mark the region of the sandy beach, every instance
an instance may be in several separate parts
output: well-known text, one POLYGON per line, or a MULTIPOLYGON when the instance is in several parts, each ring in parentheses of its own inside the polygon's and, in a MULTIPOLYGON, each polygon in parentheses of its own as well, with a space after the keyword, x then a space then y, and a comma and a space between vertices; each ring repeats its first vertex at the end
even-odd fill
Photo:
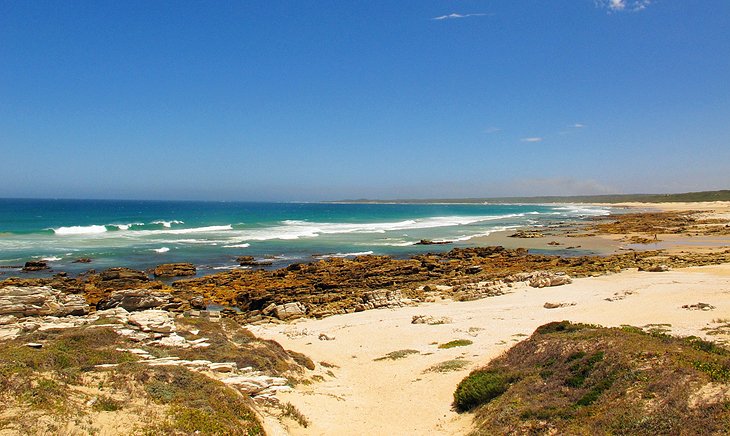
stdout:
POLYGON ((451 410, 452 394, 457 383, 473 369, 482 366, 545 323, 562 320, 617 326, 624 324, 642 327, 651 324, 667 329, 668 333, 685 336, 692 335, 718 340, 724 337, 706 335, 714 320, 730 316, 730 264, 657 273, 628 271, 613 275, 579 279, 568 285, 542 289, 521 287, 506 295, 469 302, 445 301, 392 310, 376 310, 331 317, 321 320, 303 320, 287 325, 270 325, 251 328, 256 335, 276 340, 286 348, 303 352, 316 361, 336 365, 323 382, 297 388, 293 392, 281 395, 281 401, 291 401, 312 423, 306 430, 295 425, 288 426, 291 434, 321 435, 330 434, 463 434, 468 431, 471 417, 467 414, 459 415, 451 410), (461 370, 447 373, 425 372, 434 365, 456 358, 466 359, 470 363, 461 370), (412 317, 417 315, 449 318, 451 322, 441 325, 411 324, 412 317), (391 352, 411 348, 419 353, 394 361, 373 361, 391 352), (470 339, 473 345, 440 350, 437 345, 456 339, 470 339), (691 305, 699 302, 708 303, 716 308, 708 311, 683 309, 682 305, 691 305), (575 304, 564 308, 547 309, 542 306, 547 302, 575 304), (322 333, 334 340, 318 340, 322 333))
MULTIPOLYGON (((285 347, 309 355, 316 363, 322 381, 308 385, 299 385, 291 392, 281 394, 281 400, 293 403, 311 422, 306 429, 285 418, 281 428, 268 428, 271 433, 300 435, 361 434, 467 434, 471 427, 471 415, 454 413, 451 406, 455 385, 472 370, 481 367, 544 324, 553 321, 566 320, 610 326, 631 325, 682 336, 693 335, 717 341, 728 341, 729 337, 712 331, 730 315, 730 264, 678 269, 665 272, 642 272, 634 269, 615 274, 577 279, 568 285, 539 289, 520 284, 504 295, 468 302, 441 301, 394 309, 373 310, 316 320, 303 319, 287 324, 267 324, 251 327, 253 334, 278 341, 285 347), (456 359, 468 362, 460 369, 447 372, 432 371, 435 366, 456 359), (441 350, 437 345, 460 339, 472 341, 471 345, 441 350), (415 316, 430 316, 445 323, 436 325, 410 323, 415 316), (400 350, 412 350, 405 357, 394 360, 375 360, 400 350), (698 303, 710 304, 711 310, 684 308, 698 303), (546 302, 565 306, 551 309, 543 307, 546 302)), ((730 242, 728 236, 695 238, 673 234, 669 244, 662 234, 664 247, 694 251, 725 249, 730 242)), ((626 204, 630 208, 670 210, 704 210, 707 217, 728 219, 729 203, 669 203, 648 205, 626 204)), ((614 237, 580 237, 581 244, 619 250, 623 245, 614 237)), ((553 238, 518 239, 497 235, 484 241, 492 244, 511 241, 533 248, 553 238)))

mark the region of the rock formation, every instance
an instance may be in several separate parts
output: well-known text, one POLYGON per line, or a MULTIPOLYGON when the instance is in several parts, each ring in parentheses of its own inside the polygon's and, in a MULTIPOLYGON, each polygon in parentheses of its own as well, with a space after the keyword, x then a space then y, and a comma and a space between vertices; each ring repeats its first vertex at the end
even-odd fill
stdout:
POLYGON ((48 287, 42 286, 25 287, 7 286, 0 289, 0 315, 11 315, 15 317, 36 316, 53 316, 82 315, 88 313, 89 307, 82 295, 70 294, 48 287))
POLYGON ((172 263, 168 264, 161 264, 154 268, 153 273, 154 277, 169 277, 188 276, 192 276, 196 274, 196 268, 193 264, 189 263, 172 263))

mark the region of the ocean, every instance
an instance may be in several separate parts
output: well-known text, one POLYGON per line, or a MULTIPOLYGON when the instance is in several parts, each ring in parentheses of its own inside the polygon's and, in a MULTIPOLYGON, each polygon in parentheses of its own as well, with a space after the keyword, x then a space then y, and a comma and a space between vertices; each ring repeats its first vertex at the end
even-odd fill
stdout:
POLYGON ((145 270, 162 263, 189 262, 196 264, 201 275, 237 267, 236 257, 246 255, 271 262, 271 268, 283 267, 291 263, 333 257, 348 257, 365 254, 383 254, 402 257, 420 253, 448 250, 456 246, 474 246, 473 238, 527 225, 549 226, 611 213, 610 208, 578 205, 424 204, 279 203, 163 201, 0 199, 0 277, 49 273, 22 273, 18 267, 31 260, 45 260, 53 270, 76 274, 93 268, 98 271, 115 265, 145 270), (446 245, 415 245, 421 239, 453 242, 446 245), (92 263, 74 263, 78 258, 92 258, 92 263))

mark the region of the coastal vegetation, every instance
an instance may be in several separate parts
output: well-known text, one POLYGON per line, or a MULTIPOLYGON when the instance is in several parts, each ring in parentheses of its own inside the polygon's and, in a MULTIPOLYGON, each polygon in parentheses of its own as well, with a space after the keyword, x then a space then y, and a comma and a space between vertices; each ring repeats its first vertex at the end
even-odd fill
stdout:
MULTIPOLYGON (((4 342, 0 350, 0 400, 4 406, 0 418, 0 430, 34 434, 118 432, 133 432, 137 434, 173 434, 248 435, 264 434, 251 397, 184 362, 209 362, 210 367, 244 368, 294 378, 307 371, 297 361, 308 362, 307 356, 284 350, 277 342, 258 339, 229 319, 213 322, 181 317, 177 323, 177 333, 196 344, 199 337, 205 340, 206 347, 191 347, 167 346, 160 343, 138 343, 114 330, 122 325, 101 318, 84 326, 71 328, 43 329, 4 342), (123 427, 110 427, 109 423, 120 420, 123 427)), ((306 427, 307 419, 292 406, 283 405, 282 412, 306 427)))
POLYGON ((346 203, 407 203, 419 204, 436 203, 503 203, 536 204, 559 203, 598 203, 603 204, 637 202, 648 203, 683 202, 730 201, 730 190, 717 190, 715 191, 706 191, 666 194, 618 194, 596 195, 560 196, 505 197, 467 198, 444 198, 383 200, 368 199, 344 200, 338 201, 346 203))
POLYGON ((573 434, 682 434, 693 429, 702 429, 703 434, 720 434, 730 427, 730 351, 713 343, 694 337, 675 337, 634 327, 607 328, 564 321, 550 323, 538 328, 531 337, 519 343, 483 368, 475 370, 460 383, 454 393, 454 407, 460 411, 472 411, 477 427, 473 434, 540 433, 573 434))
POLYGON ((446 343, 441 344, 437 347, 440 349, 446 349, 471 345, 473 343, 471 340, 463 339, 459 339, 457 340, 453 340, 446 343))

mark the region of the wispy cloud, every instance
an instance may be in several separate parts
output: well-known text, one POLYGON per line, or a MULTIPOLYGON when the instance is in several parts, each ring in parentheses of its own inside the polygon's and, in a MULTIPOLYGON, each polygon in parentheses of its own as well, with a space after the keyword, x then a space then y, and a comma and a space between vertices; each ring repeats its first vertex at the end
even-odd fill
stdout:
POLYGON ((434 17, 433 16, 432 20, 441 20, 456 19, 460 19, 472 17, 477 17, 488 16, 491 14, 481 13, 462 14, 456 13, 451 13, 451 14, 434 17))
POLYGON ((580 123, 576 123, 571 126, 572 127, 578 129, 586 127, 585 124, 580 123))
POLYGON ((522 142, 526 142, 533 143, 540 142, 544 139, 541 137, 526 137, 521 139, 522 142))
POLYGON ((490 134, 497 133, 502 131, 502 129, 497 127, 490 127, 486 129, 485 128, 484 133, 490 134))
POLYGON ((596 6, 607 9, 610 12, 637 12, 646 9, 651 4, 653 0, 596 0, 596 6))

